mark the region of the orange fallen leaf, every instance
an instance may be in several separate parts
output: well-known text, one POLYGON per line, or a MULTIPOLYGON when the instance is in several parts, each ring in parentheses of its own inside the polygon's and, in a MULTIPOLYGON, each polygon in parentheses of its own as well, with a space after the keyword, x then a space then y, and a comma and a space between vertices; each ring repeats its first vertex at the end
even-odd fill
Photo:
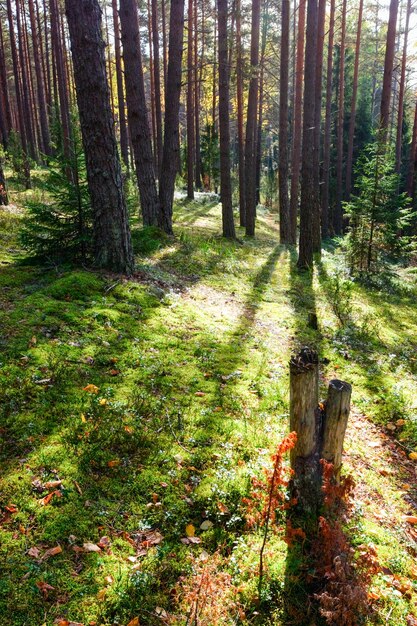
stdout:
POLYGON ((396 426, 399 427, 400 427, 406 424, 406 420, 404 419, 398 419, 396 422, 396 426))
POLYGON ((18 509, 16 505, 12 504, 11 505, 5 506, 6 511, 13 514, 18 512, 18 509))
POLYGON ((372 600, 377 600, 381 597, 376 593, 374 592, 369 592, 368 594, 368 598, 372 600))
POLYGON ((116 459, 108 461, 107 465, 111 468, 116 467, 119 465, 120 465, 120 459, 116 459))
POLYGON ((88 384, 82 389, 85 391, 92 394, 97 394, 99 390, 99 389, 96 385, 92 384, 88 384))
POLYGON ((199 391, 201 392, 195 392, 195 396, 199 397, 203 397, 207 394, 204 392, 203 392, 199 391))
POLYGON ((140 624, 139 619, 140 618, 136 617, 129 622, 127 626, 139 626, 140 624))
POLYGON ((401 520, 410 524, 417 524, 417 516, 403 516, 401 520))
POLYGON ((110 375, 113 376, 118 376, 120 373, 120 371, 115 369, 111 369, 109 372, 110 375))
POLYGON ((417 452, 413 452, 409 454, 409 458, 412 460, 417 460, 417 452))
POLYGON ((51 501, 54 496, 55 494, 56 496, 56 491, 53 491, 43 498, 42 498, 37 502, 42 506, 47 506, 51 501))
POLYGON ((186 533, 187 537, 194 537, 195 535, 195 528, 192 524, 188 524, 186 527, 186 533))
POLYGON ((54 587, 43 581, 36 581, 35 583, 39 590, 45 598, 48 596, 48 592, 50 591, 54 591, 55 589, 54 587))
POLYGON ((106 536, 102 536, 104 537, 101 537, 97 545, 101 548, 103 549, 108 548, 111 544, 110 538, 106 536))
POLYGON ((59 546, 57 546, 47 550, 43 555, 41 560, 43 561, 46 560, 52 556, 54 556, 60 553, 62 553, 62 548, 59 546))
POLYGON ((56 480, 54 481, 50 481, 45 483, 44 486, 45 489, 54 489, 62 485, 62 481, 60 480, 56 480))

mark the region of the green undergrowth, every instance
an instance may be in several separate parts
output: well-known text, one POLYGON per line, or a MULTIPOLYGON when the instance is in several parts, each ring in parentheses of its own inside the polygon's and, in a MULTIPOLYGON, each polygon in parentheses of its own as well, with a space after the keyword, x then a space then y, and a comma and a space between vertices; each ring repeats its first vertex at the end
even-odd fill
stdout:
MULTIPOLYGON (((306 344, 317 347, 323 359, 322 394, 329 378, 340 377, 354 384, 354 404, 381 426, 394 425, 393 434, 410 453, 417 448, 416 359, 417 318, 414 273, 371 290, 338 274, 342 263, 338 250, 328 249, 313 275, 297 273, 295 252, 277 245, 278 229, 273 216, 260 210, 257 239, 228 242, 219 236, 220 210, 216 200, 177 203, 175 238, 161 236, 156 230, 134 228, 133 240, 137 258, 137 274, 131 279, 80 268, 29 265, 16 245, 24 193, 11 192, 15 205, 0 212, 0 473, 0 623, 5 626, 51 626, 57 618, 84 624, 125 625, 138 616, 140 624, 186 623, 202 562, 210 575, 210 593, 222 598, 222 613, 208 624, 282 624, 288 569, 286 544, 279 533, 268 542, 266 580, 260 600, 257 596, 257 573, 261 535, 247 530, 243 500, 251 490, 251 477, 262 470, 283 435, 288 432, 288 361, 292 351, 306 344), (62 550, 45 558, 47 550, 59 546, 62 550), (98 545, 97 551, 85 551, 83 544, 98 545), (336 304, 345 302, 345 311, 340 312, 336 304)), ((384 560, 397 560, 397 570, 409 575, 411 548, 401 535, 374 528, 361 509, 352 524, 355 541, 380 543, 384 560)), ((401 625, 412 610, 408 595, 394 599, 382 595, 372 622, 383 623, 388 614, 401 625)), ((305 599, 295 586, 301 612, 305 599)))

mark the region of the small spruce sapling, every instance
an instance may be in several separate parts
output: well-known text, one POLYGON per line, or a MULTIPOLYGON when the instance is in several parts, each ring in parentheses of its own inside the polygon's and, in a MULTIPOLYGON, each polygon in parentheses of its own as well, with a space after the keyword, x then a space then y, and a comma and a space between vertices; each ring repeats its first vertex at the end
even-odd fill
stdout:
POLYGON ((410 201, 406 193, 398 193, 400 178, 395 171, 393 153, 376 142, 367 146, 359 160, 357 168, 356 194, 349 203, 345 203, 345 213, 349 221, 348 232, 346 240, 348 262, 352 273, 360 276, 378 273, 385 268, 393 261, 406 261, 413 250, 414 238, 409 234, 412 221, 415 215, 410 207, 410 201))

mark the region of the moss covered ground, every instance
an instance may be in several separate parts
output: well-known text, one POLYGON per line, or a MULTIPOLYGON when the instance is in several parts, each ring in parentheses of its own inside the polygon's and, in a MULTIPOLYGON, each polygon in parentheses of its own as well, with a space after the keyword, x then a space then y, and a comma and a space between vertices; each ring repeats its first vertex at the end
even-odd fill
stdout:
MULTIPOLYGON (((352 382, 354 406, 346 446, 345 466, 357 483, 349 531, 354 546, 375 546, 382 568, 369 591, 374 596, 373 613, 363 623, 408 625, 416 609, 416 533, 403 516, 415 514, 417 495, 413 456, 417 448, 417 341, 416 274, 411 270, 398 270, 396 278, 372 288, 348 281, 343 273, 343 260, 337 248, 327 247, 313 275, 297 273, 295 251, 279 246, 275 216, 261 210, 256 239, 228 242, 219 237, 220 209, 216 201, 177 202, 174 239, 134 227, 133 237, 137 256, 137 273, 130 279, 82 268, 28 264, 17 242, 26 194, 12 190, 12 206, 0 210, 0 625, 5 626, 36 626, 75 623, 105 626, 176 624, 296 624, 283 616, 288 551, 281 532, 269 538, 267 553, 267 571, 262 596, 258 598, 257 577, 261 532, 247 530, 244 499, 251 490, 251 477, 270 464, 270 456, 288 429, 288 361, 292 352, 304 344, 317 347, 322 358, 322 395, 331 377, 352 382), (199 621, 191 621, 196 602, 199 621)), ((306 600, 301 589, 293 604, 305 615, 306 600)))

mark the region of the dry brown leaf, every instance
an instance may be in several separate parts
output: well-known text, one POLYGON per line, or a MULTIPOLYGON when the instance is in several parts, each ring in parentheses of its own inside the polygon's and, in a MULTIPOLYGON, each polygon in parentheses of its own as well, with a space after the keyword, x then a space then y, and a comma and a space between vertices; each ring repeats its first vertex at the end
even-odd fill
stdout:
POLYGON ((54 591, 55 589, 54 587, 43 581, 36 581, 35 583, 39 590, 42 594, 44 598, 47 598, 49 591, 54 591))
POLYGON ((195 396, 198 397, 203 397, 207 394, 205 392, 201 392, 202 391, 198 392, 195 392, 195 396))
POLYGON ((60 480, 56 480, 54 481, 50 481, 45 483, 44 486, 45 489, 56 489, 56 488, 61 486, 62 485, 62 481, 60 480))
POLYGON ((101 548, 96 544, 94 544, 90 542, 86 542, 84 543, 83 544, 83 550, 86 552, 101 552, 101 548))
POLYGON ((110 538, 106 536, 102 536, 104 537, 101 537, 98 543, 98 546, 103 549, 108 548, 111 544, 110 538))
POLYGON ((38 558, 40 554, 40 550, 36 547, 33 547, 29 549, 27 553, 28 555, 34 558, 38 558))
POLYGON ((139 618, 137 617, 135 617, 129 622, 127 626, 140 626, 139 618))
POLYGON ((57 546, 47 550, 43 555, 41 558, 42 561, 46 560, 52 556, 54 556, 62 552, 62 549, 59 545, 57 546))

